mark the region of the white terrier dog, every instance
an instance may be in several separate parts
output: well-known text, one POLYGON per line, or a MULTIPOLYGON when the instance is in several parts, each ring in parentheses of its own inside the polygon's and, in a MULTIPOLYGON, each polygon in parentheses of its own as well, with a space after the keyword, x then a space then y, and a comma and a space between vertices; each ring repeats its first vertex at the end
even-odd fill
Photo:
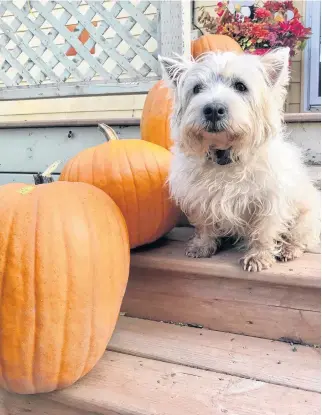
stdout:
POLYGON ((289 76, 289 48, 280 48, 263 56, 239 55, 230 52, 205 54, 197 60, 159 58, 168 85, 173 91, 174 105, 172 119, 173 152, 174 157, 169 177, 171 194, 196 229, 195 235, 185 251, 189 257, 209 257, 216 253, 221 237, 234 236, 243 241, 248 250, 242 261, 243 268, 248 271, 260 271, 271 266, 276 260, 287 261, 298 257, 306 250, 319 244, 320 238, 320 219, 319 194, 312 184, 305 167, 302 163, 299 150, 285 139, 283 120, 283 108, 289 76))

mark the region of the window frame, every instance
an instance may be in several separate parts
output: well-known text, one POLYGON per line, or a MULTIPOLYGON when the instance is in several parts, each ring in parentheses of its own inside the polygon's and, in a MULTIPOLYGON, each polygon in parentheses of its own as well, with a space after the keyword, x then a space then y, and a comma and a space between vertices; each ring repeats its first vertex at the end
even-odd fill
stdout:
POLYGON ((306 2, 305 25, 312 28, 312 35, 307 44, 304 54, 304 105, 304 111, 321 111, 321 97, 319 97, 318 91, 320 71, 321 59, 321 4, 320 0, 309 0, 306 2))

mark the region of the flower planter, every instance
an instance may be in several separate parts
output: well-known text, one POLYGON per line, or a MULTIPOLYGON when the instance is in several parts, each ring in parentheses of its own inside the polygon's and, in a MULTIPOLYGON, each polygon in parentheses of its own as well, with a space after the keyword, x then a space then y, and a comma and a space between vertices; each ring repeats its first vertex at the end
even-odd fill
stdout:
POLYGON ((233 4, 228 0, 223 0, 218 2, 215 8, 215 17, 211 15, 208 11, 203 10, 197 21, 203 25, 204 30, 209 32, 223 35, 227 35, 235 39, 243 49, 247 49, 256 46, 260 47, 252 52, 245 50, 245 52, 257 55, 263 55, 271 49, 282 46, 289 46, 292 56, 297 52, 303 50, 305 43, 311 36, 311 29, 302 25, 301 21, 302 17, 297 9, 294 5, 292 0, 286 1, 280 1, 276 0, 259 2, 251 7, 241 7, 233 4), (262 47, 266 45, 270 47, 262 47))

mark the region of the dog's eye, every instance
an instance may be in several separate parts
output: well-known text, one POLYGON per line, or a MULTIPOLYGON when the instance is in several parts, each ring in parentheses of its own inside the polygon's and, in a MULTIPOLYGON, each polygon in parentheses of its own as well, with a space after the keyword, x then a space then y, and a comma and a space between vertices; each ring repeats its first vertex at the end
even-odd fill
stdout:
POLYGON ((202 89, 202 86, 199 84, 197 84, 193 89, 193 93, 196 94, 200 93, 202 89))
POLYGON ((248 91, 247 90, 247 88, 244 83, 240 82, 236 82, 234 85, 234 87, 237 91, 242 92, 248 91))

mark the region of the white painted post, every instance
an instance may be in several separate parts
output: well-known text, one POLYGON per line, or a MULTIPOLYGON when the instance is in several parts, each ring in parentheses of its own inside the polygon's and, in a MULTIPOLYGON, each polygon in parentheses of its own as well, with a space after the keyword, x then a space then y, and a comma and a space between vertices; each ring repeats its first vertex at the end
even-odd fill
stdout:
POLYGON ((191 53, 191 0, 160 0, 160 10, 159 33, 159 54, 162 56, 173 57, 174 54, 189 56, 191 53))

